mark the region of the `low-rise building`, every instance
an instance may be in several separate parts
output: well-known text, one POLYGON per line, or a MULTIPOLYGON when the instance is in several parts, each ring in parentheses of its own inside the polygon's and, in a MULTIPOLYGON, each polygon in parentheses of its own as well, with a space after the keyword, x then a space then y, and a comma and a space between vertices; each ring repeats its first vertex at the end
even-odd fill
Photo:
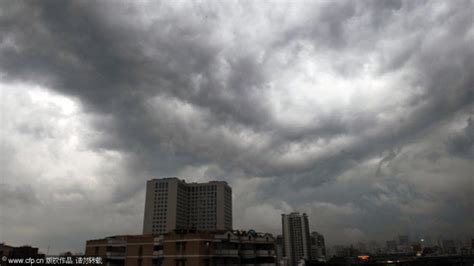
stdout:
POLYGON ((1 257, 5 256, 8 257, 10 253, 13 249, 13 247, 5 244, 4 243, 0 243, 0 255, 1 257))
POLYGON ((0 243, 0 257, 6 258, 6 261, 1 261, 0 264, 3 265, 30 265, 33 263, 37 265, 43 265, 45 261, 45 255, 40 253, 38 248, 26 245, 17 247, 7 245, 3 243, 0 243), (10 263, 9 260, 14 260, 17 259, 28 259, 28 261, 20 261, 18 260, 13 263, 10 263))
POLYGON ((202 266, 240 265, 271 266, 275 265, 275 239, 271 234, 263 233, 258 233, 252 230, 248 231, 200 231, 176 230, 175 232, 166 234, 162 236, 142 235, 115 236, 102 239, 86 241, 86 256, 98 256, 103 257, 105 266, 202 266))
POLYGON ((131 266, 157 266, 162 265, 163 256, 162 258, 162 237, 159 237, 150 234, 146 235, 129 235, 113 236, 102 239, 92 240, 88 240, 86 243, 85 257, 89 257, 94 256, 103 258, 103 263, 108 266, 122 266, 126 265, 131 266))

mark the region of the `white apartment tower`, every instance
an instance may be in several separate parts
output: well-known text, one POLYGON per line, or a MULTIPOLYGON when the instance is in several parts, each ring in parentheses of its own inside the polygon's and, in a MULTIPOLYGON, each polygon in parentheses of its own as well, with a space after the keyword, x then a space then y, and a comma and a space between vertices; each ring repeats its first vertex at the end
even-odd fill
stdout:
POLYGON ((283 250, 283 257, 287 259, 290 266, 296 266, 301 259, 307 260, 311 259, 311 242, 308 219, 307 215, 305 213, 301 214, 296 212, 289 214, 282 214, 283 250))
POLYGON ((224 181, 213 181, 206 183, 188 183, 175 177, 152 179, 147 182, 143 232, 145 234, 162 234, 177 229, 214 230, 232 230, 232 191, 230 186, 224 181))

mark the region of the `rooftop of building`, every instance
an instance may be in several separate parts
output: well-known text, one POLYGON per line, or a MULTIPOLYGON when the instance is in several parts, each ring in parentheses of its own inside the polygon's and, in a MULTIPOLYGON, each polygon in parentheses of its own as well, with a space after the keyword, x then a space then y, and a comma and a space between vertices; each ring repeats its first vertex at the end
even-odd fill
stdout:
POLYGON ((153 178, 148 181, 171 180, 176 180, 180 182, 184 183, 188 185, 199 185, 214 184, 218 184, 223 183, 227 185, 229 184, 225 181, 216 180, 212 180, 207 182, 186 182, 186 180, 185 179, 181 179, 177 177, 162 177, 160 178, 153 178))
MULTIPOLYGON (((209 238, 210 236, 223 235, 230 234, 235 237, 247 237, 251 236, 253 239, 270 237, 273 241, 274 237, 271 233, 257 232, 253 229, 247 230, 186 230, 175 230, 171 232, 166 233, 162 236, 166 237, 181 236, 186 236, 195 238, 197 236, 204 238, 209 238)), ((87 240, 87 244, 102 244, 108 242, 133 242, 136 240, 153 240, 161 235, 144 234, 139 235, 121 235, 111 236, 99 239, 87 240)))
POLYGON ((307 216, 307 214, 305 213, 296 212, 292 212, 289 214, 282 214, 282 216, 299 216, 297 217, 303 216, 307 216))
POLYGON ((126 241, 134 239, 138 239, 142 240, 147 239, 152 239, 157 236, 155 236, 151 234, 142 234, 138 235, 121 235, 109 236, 104 238, 87 240, 87 243, 92 243, 108 241, 126 241))

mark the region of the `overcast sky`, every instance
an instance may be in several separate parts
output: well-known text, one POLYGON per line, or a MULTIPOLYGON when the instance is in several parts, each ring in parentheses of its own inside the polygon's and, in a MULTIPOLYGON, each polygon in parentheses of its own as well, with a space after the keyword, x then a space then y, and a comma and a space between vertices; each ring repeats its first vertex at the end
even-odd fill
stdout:
POLYGON ((215 1, 187 3, 183 1, 123 2, 109 1, 14 1, 0 0, 0 86, 1 121, 0 240, 12 245, 30 244, 53 253, 70 250, 83 252, 86 240, 120 234, 139 234, 142 230, 146 180, 155 177, 177 176, 192 181, 226 180, 233 187, 234 227, 278 234, 281 230, 281 214, 297 211, 309 214, 311 228, 324 234, 329 244, 346 244, 361 241, 390 239, 399 234, 452 238, 471 236, 474 231, 474 52, 473 1, 238 1, 215 1))

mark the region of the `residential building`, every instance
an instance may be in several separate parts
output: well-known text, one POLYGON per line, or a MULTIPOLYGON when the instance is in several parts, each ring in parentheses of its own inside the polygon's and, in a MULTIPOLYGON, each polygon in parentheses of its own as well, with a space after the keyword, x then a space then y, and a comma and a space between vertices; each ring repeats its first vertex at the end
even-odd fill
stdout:
POLYGON ((205 183, 188 183, 175 177, 168 178, 152 179, 147 182, 143 232, 145 234, 153 234, 157 235, 172 231, 176 229, 206 230, 232 230, 232 189, 225 181, 213 181, 205 183))
POLYGON ((324 260, 326 256, 325 242, 324 237, 323 235, 317 232, 312 232, 311 235, 311 259, 314 260, 324 260))
POLYGON ((85 257, 101 257, 102 261, 105 266, 159 266, 163 265, 163 236, 154 236, 150 234, 145 235, 129 235, 113 236, 102 239, 92 240, 88 240, 86 244, 85 257))
POLYGON ((247 231, 185 232, 177 232, 164 235, 164 266, 173 266, 177 265, 184 266, 210 266, 241 265, 272 266, 276 265, 275 260, 275 239, 271 234, 263 233, 257 233, 252 230, 247 231))
POLYGON ((309 230, 309 224, 307 215, 305 213, 301 214, 297 212, 289 214, 282 214, 283 250, 283 256, 288 260, 288 265, 292 266, 296 266, 301 260, 311 260, 311 242, 309 230))
POLYGON ((87 241, 85 256, 95 256, 104 257, 103 261, 106 266, 215 266, 238 265, 275 266, 275 239, 271 234, 263 233, 257 233, 253 230, 245 231, 199 231, 178 230, 160 236, 146 235, 124 236, 117 236, 87 241))

